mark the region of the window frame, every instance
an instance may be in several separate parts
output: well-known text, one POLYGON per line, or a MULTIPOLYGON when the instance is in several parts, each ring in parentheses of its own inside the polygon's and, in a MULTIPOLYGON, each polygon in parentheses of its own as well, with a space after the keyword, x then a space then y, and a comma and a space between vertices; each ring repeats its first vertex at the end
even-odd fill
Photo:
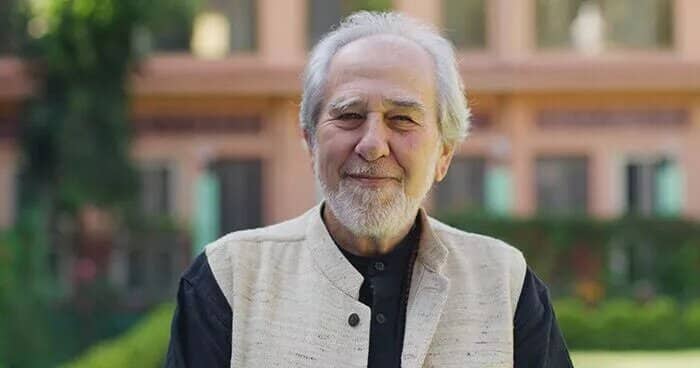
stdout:
MULTIPOLYGON (((491 46, 492 33, 493 33, 491 18, 493 0, 477 0, 483 2, 483 13, 482 17, 483 21, 483 37, 482 44, 475 46, 464 47, 464 46, 457 43, 450 35, 447 28, 448 26, 446 19, 446 3, 451 0, 439 0, 439 22, 444 31, 443 32, 445 36, 454 46, 457 53, 478 53, 487 51, 491 46)), ((461 1, 459 0, 452 0, 455 1, 461 1)))
MULTIPOLYGON (((154 160, 141 163, 138 165, 138 169, 140 188, 138 199, 138 208, 140 213, 147 217, 163 218, 164 217, 174 217, 176 213, 177 203, 177 167, 173 162, 166 160, 154 160), (165 170, 167 177, 166 181, 167 191, 164 199, 166 204, 164 208, 159 208, 156 212, 152 213, 148 211, 144 202, 144 183, 146 171, 153 171, 155 170, 165 170)), ((158 183, 159 187, 163 183, 158 183)))
MULTIPOLYGON (((306 0, 306 14, 304 30, 305 34, 304 38, 306 46, 306 50, 311 50, 322 37, 332 29, 337 26, 339 22, 353 12, 370 9, 371 7, 358 6, 362 4, 347 5, 354 0, 306 0), (316 2, 327 5, 328 5, 332 2, 330 1, 337 2, 337 7, 339 18, 330 25, 327 30, 321 31, 318 35, 313 34, 312 21, 315 18, 313 10, 316 2)), ((372 10, 398 10, 396 6, 396 0, 383 0, 388 2, 389 8, 384 7, 372 10)))
MULTIPOLYGON (((588 216, 592 215, 592 189, 591 185, 592 163, 591 155, 586 153, 544 153, 535 155, 533 161, 533 188, 535 213, 539 215, 548 216, 588 216), (565 210, 550 208, 544 208, 541 195, 545 190, 541 190, 541 186, 540 163, 546 160, 565 160, 574 161, 578 160, 582 161, 585 172, 584 177, 585 181, 583 193, 584 196, 581 208, 577 208, 570 210, 565 210)), ((573 203, 580 203, 573 198, 573 203)))
MULTIPOLYGON (((433 197, 433 208, 438 211, 450 211, 467 209, 468 211, 481 212, 486 211, 487 174, 489 169, 489 161, 486 155, 460 155, 453 158, 446 176, 434 189, 433 197), (463 203, 458 206, 445 206, 443 202, 450 202, 441 197, 448 191, 447 195, 451 197, 454 192, 455 188, 460 186, 460 184, 464 184, 464 180, 470 180, 471 175, 459 178, 459 183, 453 184, 449 187, 445 187, 454 176, 455 172, 455 168, 460 162, 469 164, 467 169, 475 169, 481 171, 480 189, 476 190, 479 198, 465 206, 463 203)), ((464 194, 465 199, 469 199, 471 193, 468 191, 464 194)))
MULTIPOLYGON (((658 171, 663 164, 670 163, 673 165, 680 165, 678 158, 671 155, 656 154, 627 155, 622 161, 619 167, 620 178, 619 187, 621 191, 620 198, 620 213, 624 215, 647 217, 666 216, 658 206, 660 193, 660 189, 657 185, 658 171), (651 176, 646 178, 650 180, 647 186, 651 189, 651 193, 645 194, 649 196, 648 201, 648 208, 640 208, 638 203, 634 209, 630 205, 630 179, 628 169, 633 165, 639 167, 643 167, 650 171, 651 176)), ((676 214, 680 216, 680 212, 676 214)))
MULTIPOLYGON (((260 50, 261 23, 261 7, 258 0, 251 0, 251 13, 248 18, 251 18, 251 23, 250 30, 252 39, 250 48, 240 49, 232 47, 232 39, 229 39, 229 53, 223 58, 247 58, 258 54, 260 50)), ((196 58, 192 50, 191 42, 194 31, 194 26, 197 15, 205 11, 206 4, 200 4, 198 9, 193 12, 191 19, 187 20, 191 23, 188 33, 188 38, 186 47, 182 48, 161 48, 157 46, 157 34, 148 34, 151 51, 155 56, 181 56, 185 55, 191 58, 196 58)), ((230 34, 235 32, 231 18, 227 13, 222 13, 229 20, 230 34)), ((239 0, 243 2, 248 0, 239 0)))
MULTIPOLYGON (((677 46, 676 36, 675 15, 676 0, 668 0, 668 44, 658 44, 652 47, 618 46, 611 44, 611 38, 604 34, 602 54, 621 54, 654 53, 669 53, 675 50, 677 46)), ((579 53, 575 48, 570 37, 567 43, 562 45, 553 45, 549 46, 540 44, 539 27, 543 22, 540 19, 539 2, 545 0, 525 0, 530 2, 532 8, 531 13, 533 18, 532 22, 533 26, 532 31, 532 46, 534 51, 541 54, 556 54, 579 53)), ((575 18, 575 14, 569 23, 569 28, 575 18)), ((600 9, 605 20, 604 9, 600 9)), ((575 0, 583 2, 587 0, 575 0)))

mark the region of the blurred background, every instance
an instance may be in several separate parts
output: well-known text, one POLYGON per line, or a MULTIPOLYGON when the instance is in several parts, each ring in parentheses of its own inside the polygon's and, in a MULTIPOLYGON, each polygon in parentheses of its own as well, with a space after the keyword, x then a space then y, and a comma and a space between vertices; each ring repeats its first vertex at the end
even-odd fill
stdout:
POLYGON ((425 205, 432 214, 462 229, 502 238, 523 251, 533 269, 548 283, 563 331, 578 367, 700 366, 700 23, 700 0, 0 0, 0 367, 97 366, 162 366, 179 276, 205 244, 230 231, 266 225, 297 216, 320 200, 298 125, 300 74, 311 46, 343 17, 357 10, 397 10, 432 23, 454 41, 473 116, 472 134, 459 148, 446 180, 434 189, 425 205))

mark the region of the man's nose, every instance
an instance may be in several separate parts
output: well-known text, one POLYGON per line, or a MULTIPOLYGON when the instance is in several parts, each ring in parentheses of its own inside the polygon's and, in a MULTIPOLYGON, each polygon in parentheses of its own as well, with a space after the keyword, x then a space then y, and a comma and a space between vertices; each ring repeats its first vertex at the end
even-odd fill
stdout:
POLYGON ((383 122, 383 114, 374 113, 373 114, 369 114, 365 123, 362 137, 355 147, 355 152, 367 161, 374 161, 384 156, 388 156, 390 152, 386 127, 383 122))

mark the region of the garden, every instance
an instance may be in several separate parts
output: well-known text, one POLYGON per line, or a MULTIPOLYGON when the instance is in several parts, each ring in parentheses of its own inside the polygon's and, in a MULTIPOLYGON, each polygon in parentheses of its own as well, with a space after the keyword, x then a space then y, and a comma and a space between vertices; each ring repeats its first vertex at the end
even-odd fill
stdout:
MULTIPOLYGON (((700 227, 697 223, 675 219, 624 219, 605 221, 586 219, 549 219, 543 218, 522 220, 463 214, 454 214, 442 217, 451 224, 473 231, 487 233, 519 245, 534 269, 551 287, 557 317, 577 367, 688 367, 700 363, 700 290, 697 285, 700 272, 700 227), (614 265, 613 257, 626 266, 614 265)), ((169 334, 169 325, 174 306, 169 303, 154 308, 123 334, 91 346, 76 358, 66 362, 65 367, 112 367, 131 366, 137 362, 142 366, 160 366, 166 353, 169 334)))

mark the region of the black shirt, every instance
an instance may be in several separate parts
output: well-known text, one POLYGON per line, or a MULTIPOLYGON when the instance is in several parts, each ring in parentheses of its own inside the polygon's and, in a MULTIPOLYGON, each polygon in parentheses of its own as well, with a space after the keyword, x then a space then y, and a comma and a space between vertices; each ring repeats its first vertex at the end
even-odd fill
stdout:
MULTIPOLYGON (((217 283, 210 268, 205 253, 198 257, 181 278, 177 299, 177 305, 171 327, 171 337, 165 367, 230 367, 231 351, 232 311, 217 283)), ((562 368, 573 367, 562 335, 557 324, 546 286, 528 268, 514 318, 514 368, 562 368)), ((401 350, 381 345, 387 341, 370 338, 370 351, 380 352, 391 350, 396 354, 392 361, 400 359, 401 350)), ((398 313, 400 317, 397 328, 403 331, 405 321, 405 311, 398 313)), ((404 340, 401 334, 387 330, 386 334, 396 334, 396 342, 404 340)), ((371 336, 376 319, 376 315, 370 327, 371 336)), ((379 354, 380 358, 384 360, 384 354, 379 354)), ((367 290, 364 297, 360 296, 361 300, 366 298, 367 290)))
POLYGON ((359 300, 371 308, 371 316, 368 367, 372 368, 379 367, 383 368, 400 367, 405 325, 406 308, 410 278, 410 272, 416 255, 419 231, 418 226, 414 226, 406 237, 389 253, 375 257, 364 257, 355 255, 339 247, 342 253, 363 276, 364 280, 360 290, 359 300))

